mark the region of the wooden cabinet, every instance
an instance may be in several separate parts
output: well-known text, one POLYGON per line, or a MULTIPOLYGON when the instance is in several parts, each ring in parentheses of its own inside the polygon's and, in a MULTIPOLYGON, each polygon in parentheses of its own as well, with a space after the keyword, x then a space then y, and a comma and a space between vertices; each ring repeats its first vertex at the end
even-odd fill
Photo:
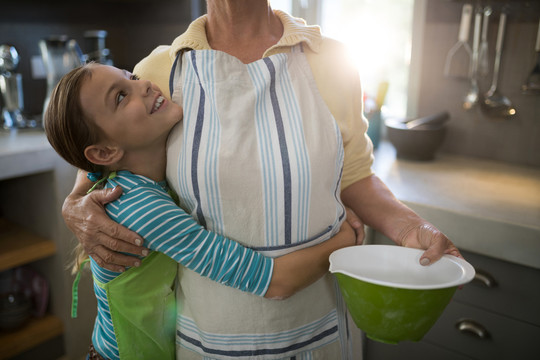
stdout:
POLYGON ((59 317, 49 314, 48 314, 41 318, 32 318, 24 327, 14 331, 4 332, 0 333, 0 359, 8 359, 32 349, 39 345, 55 338, 63 334, 64 330, 63 322, 59 317))
POLYGON ((89 346, 92 326, 95 315, 95 301, 92 296, 91 277, 85 277, 81 295, 80 318, 75 320, 70 319, 71 286, 73 278, 66 268, 71 259, 74 242, 73 236, 65 226, 61 214, 62 202, 73 186, 76 170, 59 158, 48 143, 43 132, 38 130, 23 130, 8 132, 0 131, 0 272, 26 265, 42 275, 48 281, 49 295, 48 308, 45 316, 33 318, 22 327, 11 331, 0 331, 0 359, 48 359, 55 360, 63 356, 72 359, 83 358, 89 346))
MULTIPOLYGON (((540 359, 540 274, 540 270, 468 252, 462 251, 463 256, 477 269, 477 276, 473 281, 457 291, 452 300, 437 322, 420 343, 406 342, 396 345, 389 345, 367 340, 365 350, 366 360, 383 359, 387 360, 408 358, 423 359, 476 359, 480 360, 505 359, 540 359)), ((375 242, 388 242, 379 238, 375 242)))
POLYGON ((474 266, 477 273, 474 281, 469 284, 455 294, 454 300, 484 309, 491 312, 504 315, 522 322, 526 322, 540 327, 540 270, 499 260, 469 252, 463 251, 463 256, 474 266))
POLYGON ((12 268, 22 265, 53 255, 56 251, 55 243, 52 241, 33 234, 23 228, 4 219, 0 218, 0 272, 12 268))
POLYGON ((439 320, 425 337, 423 341, 433 344, 440 347, 453 350, 473 359, 517 359, 540 358, 540 345, 538 341, 540 337, 540 327, 532 324, 509 317, 505 313, 501 314, 489 311, 476 306, 462 303, 455 299, 447 308, 439 320))
POLYGON ((517 359, 540 358, 540 311, 538 305, 540 301, 540 270, 515 264, 463 251, 463 256, 478 270, 475 280, 456 293, 453 300, 432 330, 426 336, 423 340, 457 350, 475 359, 517 359))
MULTIPOLYGON (((54 242, 45 238, 36 235, 22 227, 0 217, 0 271, 4 271, 13 268, 31 263, 51 256, 56 253, 56 246, 54 242)), ((63 334, 64 329, 62 320, 57 316, 51 314, 47 314, 42 317, 34 317, 29 320, 20 328, 9 330, 0 331, 0 359, 8 359, 20 354, 57 337, 63 334)))
POLYGON ((406 360, 468 360, 472 359, 469 357, 445 348, 423 341, 417 343, 413 342, 405 342, 398 345, 392 345, 379 343, 368 339, 365 343, 364 356, 363 360, 391 360, 395 359, 406 360))

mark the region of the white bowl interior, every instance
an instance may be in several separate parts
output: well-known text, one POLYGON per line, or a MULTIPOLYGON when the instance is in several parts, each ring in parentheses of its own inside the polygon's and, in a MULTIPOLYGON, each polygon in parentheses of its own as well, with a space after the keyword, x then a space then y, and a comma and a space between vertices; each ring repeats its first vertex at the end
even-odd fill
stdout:
POLYGON ((424 251, 422 250, 390 245, 361 245, 338 250, 330 255, 330 269, 332 273, 339 272, 357 279, 380 285, 408 289, 437 289, 462 285, 472 280, 475 274, 474 268, 465 260, 449 255, 444 255, 439 261, 427 266, 420 265, 419 260, 424 251))

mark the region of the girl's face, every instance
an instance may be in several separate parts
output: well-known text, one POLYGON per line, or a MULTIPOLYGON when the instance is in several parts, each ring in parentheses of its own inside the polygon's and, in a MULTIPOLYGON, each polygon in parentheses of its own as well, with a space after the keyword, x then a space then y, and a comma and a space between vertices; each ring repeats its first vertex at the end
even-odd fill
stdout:
POLYGON ((183 112, 181 107, 165 98, 157 86, 148 81, 139 80, 129 72, 114 67, 97 64, 92 64, 92 76, 86 79, 82 85, 80 93, 82 107, 87 115, 102 129, 106 137, 105 141, 118 146, 126 151, 142 149, 157 144, 162 144, 172 127, 182 119, 183 112))

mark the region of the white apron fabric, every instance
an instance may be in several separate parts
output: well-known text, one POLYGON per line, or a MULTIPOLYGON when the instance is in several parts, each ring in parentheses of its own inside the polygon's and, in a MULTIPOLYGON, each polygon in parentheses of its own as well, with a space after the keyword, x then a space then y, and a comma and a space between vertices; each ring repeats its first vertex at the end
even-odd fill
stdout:
MULTIPOLYGON (((173 129, 168 144, 167 179, 179 196, 181 205, 204 226, 273 257, 323 242, 336 233, 345 217, 345 211, 340 199, 340 184, 343 162, 343 145, 339 129, 318 91, 309 66, 301 47, 297 46, 288 54, 278 54, 247 64, 223 52, 212 50, 187 51, 178 57, 171 74, 171 91, 174 101, 184 106, 184 121, 173 129)), ((211 281, 180 266, 179 277, 180 285, 177 295, 177 359, 193 359, 346 359, 351 356, 344 305, 333 277, 328 275, 286 300, 270 300, 236 290, 211 281)))

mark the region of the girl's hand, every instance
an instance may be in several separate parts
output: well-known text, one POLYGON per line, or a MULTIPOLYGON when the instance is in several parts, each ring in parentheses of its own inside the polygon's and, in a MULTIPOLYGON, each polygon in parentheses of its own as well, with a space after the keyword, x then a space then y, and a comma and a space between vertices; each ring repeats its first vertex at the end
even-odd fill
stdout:
POLYGON ((341 226, 340 231, 331 238, 325 242, 316 246, 326 247, 328 257, 332 252, 340 249, 346 247, 358 245, 362 244, 361 239, 358 243, 358 238, 355 230, 348 221, 344 221, 341 226))
POLYGON ((346 247, 357 245, 357 237, 353 228, 347 221, 344 221, 339 232, 329 239, 321 243, 304 249, 298 250, 275 259, 272 278, 270 285, 264 297, 274 299, 284 299, 290 296, 311 284, 327 273, 329 268, 329 257, 333 251, 346 247))
POLYGON ((364 225, 363 223, 353 210, 347 207, 346 206, 346 211, 347 215, 346 222, 354 229, 356 236, 356 245, 362 245, 365 237, 364 225))

